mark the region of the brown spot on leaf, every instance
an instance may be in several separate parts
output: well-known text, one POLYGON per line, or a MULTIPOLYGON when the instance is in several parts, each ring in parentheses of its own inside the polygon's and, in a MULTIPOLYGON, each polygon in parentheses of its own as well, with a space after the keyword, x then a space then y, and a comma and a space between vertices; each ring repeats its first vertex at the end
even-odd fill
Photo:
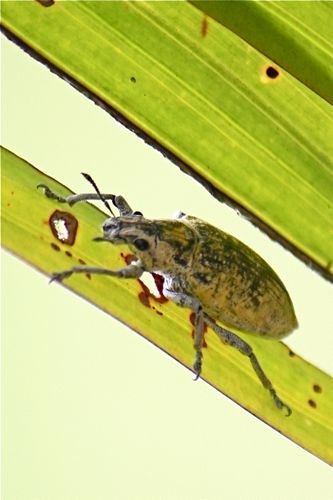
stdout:
POLYGON ((78 227, 78 221, 71 213, 58 210, 55 210, 51 215, 48 222, 51 229, 52 233, 61 243, 66 244, 70 246, 74 245, 77 233, 78 227))
POLYGON ((53 5, 55 2, 55 0, 35 0, 43 6, 45 7, 49 7, 53 5))
POLYGON ((53 243, 50 243, 51 248, 54 250, 58 252, 61 251, 60 247, 56 244, 52 242, 53 243))
POLYGON ((66 250, 65 253, 67 256, 71 258, 72 257, 72 253, 66 250))
POLYGON ((78 261, 81 265, 86 265, 86 263, 83 259, 79 258, 78 261))
POLYGON ((311 408, 316 408, 317 406, 315 401, 311 399, 310 400, 309 398, 308 403, 311 408))
POLYGON ((322 387, 318 384, 314 384, 313 387, 313 391, 317 393, 321 393, 322 391, 322 387))
POLYGON ((141 291, 138 295, 138 297, 140 301, 144 306, 149 308, 151 307, 150 305, 149 296, 145 291, 141 291))
POLYGON ((290 357, 294 357, 295 355, 295 353, 291 350, 289 348, 289 353, 288 353, 290 357))
POLYGON ((202 20, 201 27, 201 35, 202 37, 206 37, 208 32, 208 20, 206 15, 205 15, 202 20))

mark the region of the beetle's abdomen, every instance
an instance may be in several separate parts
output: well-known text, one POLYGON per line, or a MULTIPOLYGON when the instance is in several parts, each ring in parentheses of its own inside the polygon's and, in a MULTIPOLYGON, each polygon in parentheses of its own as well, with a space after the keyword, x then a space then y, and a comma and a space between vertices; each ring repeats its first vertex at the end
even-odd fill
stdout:
POLYGON ((212 286, 207 286, 197 291, 196 295, 201 302, 205 301, 204 310, 213 318, 221 321, 225 324, 248 332, 274 338, 282 338, 293 330, 297 325, 296 316, 287 291, 268 280, 263 279, 260 285, 256 284, 254 289, 251 280, 244 281, 241 276, 235 274, 231 280, 229 276, 222 275, 217 279, 213 280, 212 286))
POLYGON ((227 325, 247 332, 274 338, 281 338, 291 332, 297 325, 297 321, 292 303, 288 293, 280 279, 267 263, 252 250, 235 238, 206 223, 203 226, 199 220, 195 227, 201 236, 193 264, 190 286, 192 294, 199 299, 205 312, 215 319, 221 321, 227 325))

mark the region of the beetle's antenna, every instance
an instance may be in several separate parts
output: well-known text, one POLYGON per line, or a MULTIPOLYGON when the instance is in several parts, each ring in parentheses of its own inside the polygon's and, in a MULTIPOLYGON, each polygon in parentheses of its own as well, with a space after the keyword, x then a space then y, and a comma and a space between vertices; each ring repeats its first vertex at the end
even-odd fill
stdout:
POLYGON ((89 174, 85 173, 82 172, 82 174, 85 178, 94 188, 97 194, 99 195, 100 199, 104 204, 108 210, 109 210, 113 217, 115 217, 115 216, 108 202, 100 191, 98 187, 95 182, 89 174))

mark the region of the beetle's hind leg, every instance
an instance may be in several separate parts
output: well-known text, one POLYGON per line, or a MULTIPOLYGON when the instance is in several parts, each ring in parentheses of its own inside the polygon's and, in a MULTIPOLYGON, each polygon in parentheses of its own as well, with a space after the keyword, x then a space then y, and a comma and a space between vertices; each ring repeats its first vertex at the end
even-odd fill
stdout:
POLYGON ((235 334, 225 329, 219 325, 207 315, 205 313, 203 316, 204 321, 216 332, 223 342, 238 349, 240 352, 248 357, 256 374, 264 387, 269 391, 277 408, 285 410, 288 417, 292 412, 289 406, 282 401, 277 394, 271 382, 260 365, 258 360, 253 351, 252 347, 242 339, 235 334))
POLYGON ((193 365, 193 370, 195 374, 195 381, 200 377, 202 366, 202 357, 203 359, 202 349, 204 338, 204 327, 203 310, 200 302, 195 298, 184 293, 180 292, 176 292, 172 290, 168 289, 163 289, 164 296, 181 306, 189 308, 193 310, 195 314, 194 329, 194 341, 193 345, 195 350, 195 361, 193 365))

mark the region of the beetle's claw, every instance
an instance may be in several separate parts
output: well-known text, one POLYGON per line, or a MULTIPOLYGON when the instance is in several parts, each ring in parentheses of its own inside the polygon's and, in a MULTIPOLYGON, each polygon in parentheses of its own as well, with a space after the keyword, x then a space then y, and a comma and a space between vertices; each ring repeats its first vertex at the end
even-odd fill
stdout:
POLYGON ((286 415, 284 416, 289 417, 292 413, 292 412, 291 408, 287 405, 283 403, 282 404, 282 409, 285 409, 286 411, 286 415))
POLYGON ((53 198, 55 196, 54 194, 48 186, 44 184, 41 183, 37 185, 37 189, 42 189, 45 196, 49 198, 53 198))
POLYGON ((65 279, 71 276, 72 272, 72 270, 66 270, 68 271, 56 272, 52 274, 52 278, 50 279, 50 283, 55 282, 53 281, 61 282, 65 279))
POLYGON ((195 362, 193 366, 193 370, 195 374, 194 381, 198 380, 199 376, 200 377, 202 365, 201 359, 202 355, 200 356, 198 355, 202 353, 197 353, 196 361, 195 362))

